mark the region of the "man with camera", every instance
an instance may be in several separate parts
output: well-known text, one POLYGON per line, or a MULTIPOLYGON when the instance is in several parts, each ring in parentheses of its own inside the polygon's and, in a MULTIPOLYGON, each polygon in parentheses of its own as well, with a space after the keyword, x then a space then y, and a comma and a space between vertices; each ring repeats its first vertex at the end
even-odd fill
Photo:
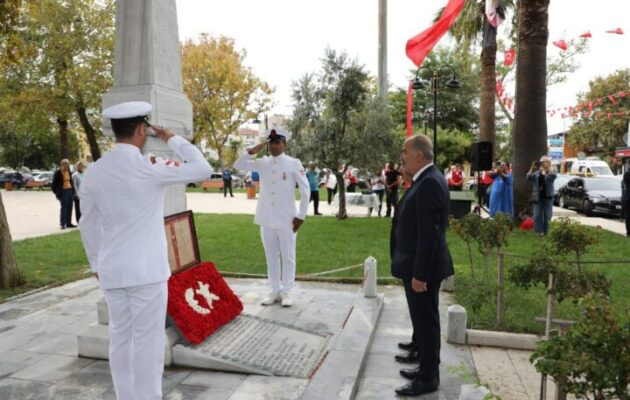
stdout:
POLYGON ((532 200, 534 215, 534 231, 541 235, 546 235, 548 232, 553 210, 553 205, 554 183, 557 175, 551 164, 551 158, 544 156, 538 161, 534 161, 531 166, 526 178, 533 183, 532 200))

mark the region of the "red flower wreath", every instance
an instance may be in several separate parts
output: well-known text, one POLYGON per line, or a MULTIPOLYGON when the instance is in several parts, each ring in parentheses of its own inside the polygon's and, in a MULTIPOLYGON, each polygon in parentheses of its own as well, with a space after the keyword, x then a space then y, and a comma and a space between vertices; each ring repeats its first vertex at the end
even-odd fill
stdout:
POLYGON ((211 262, 205 262, 170 277, 168 284, 168 300, 167 313, 169 320, 181 334, 185 341, 196 345, 202 342, 219 328, 233 319, 243 311, 243 305, 233 292, 211 262))

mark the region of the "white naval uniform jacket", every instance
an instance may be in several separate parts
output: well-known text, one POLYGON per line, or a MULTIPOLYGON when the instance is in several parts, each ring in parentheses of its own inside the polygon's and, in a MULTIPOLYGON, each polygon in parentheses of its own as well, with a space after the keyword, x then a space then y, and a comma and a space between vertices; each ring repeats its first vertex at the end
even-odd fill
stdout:
POLYGON ((99 274, 99 283, 102 289, 122 288, 166 281, 170 277, 164 223, 164 199, 166 188, 171 185, 203 180, 211 176, 212 168, 197 148, 181 137, 173 136, 168 141, 168 146, 186 162, 175 162, 150 155, 142 155, 139 148, 128 144, 118 143, 115 148, 89 167, 81 184, 81 209, 80 232, 91 269, 99 274))
POLYGON ((235 168, 248 171, 258 171, 260 178, 260 194, 257 206, 254 223, 263 227, 277 229, 292 227, 294 217, 304 220, 307 214, 310 197, 310 188, 303 168, 300 161, 285 154, 274 157, 270 156, 254 159, 255 155, 249 155, 246 151, 234 164, 235 168), (297 183, 301 196, 298 210, 295 200, 295 189, 297 183))

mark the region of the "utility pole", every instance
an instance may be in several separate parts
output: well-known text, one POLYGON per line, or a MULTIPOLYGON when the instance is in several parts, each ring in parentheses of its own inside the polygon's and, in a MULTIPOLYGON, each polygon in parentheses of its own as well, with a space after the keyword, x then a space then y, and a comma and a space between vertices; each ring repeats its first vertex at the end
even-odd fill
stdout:
POLYGON ((388 90, 387 75, 387 0, 378 0, 379 8, 378 18, 379 22, 379 34, 378 57, 378 95, 386 100, 388 90))

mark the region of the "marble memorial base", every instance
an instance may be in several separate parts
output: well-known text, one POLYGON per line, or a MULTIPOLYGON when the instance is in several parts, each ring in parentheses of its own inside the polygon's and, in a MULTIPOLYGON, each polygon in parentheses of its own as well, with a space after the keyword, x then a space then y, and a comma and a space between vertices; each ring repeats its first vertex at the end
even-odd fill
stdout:
MULTIPOLYGON (((365 298, 360 290, 351 294, 346 289, 340 290, 318 289, 293 289, 294 306, 286 308, 277 305, 266 307, 258 305, 268 291, 267 283, 255 281, 242 285, 235 281, 229 281, 230 285, 245 306, 243 314, 219 330, 199 346, 184 346, 175 332, 169 328, 168 333, 171 355, 171 367, 181 366, 218 371, 237 371, 255 377, 254 381, 272 378, 292 383, 290 399, 315 400, 328 399, 345 400, 354 398, 384 304, 382 293, 372 298, 365 298)), ((100 324, 88 328, 79 338, 79 355, 92 358, 107 359, 108 353, 107 349, 106 304, 101 300, 98 310, 100 324)))

